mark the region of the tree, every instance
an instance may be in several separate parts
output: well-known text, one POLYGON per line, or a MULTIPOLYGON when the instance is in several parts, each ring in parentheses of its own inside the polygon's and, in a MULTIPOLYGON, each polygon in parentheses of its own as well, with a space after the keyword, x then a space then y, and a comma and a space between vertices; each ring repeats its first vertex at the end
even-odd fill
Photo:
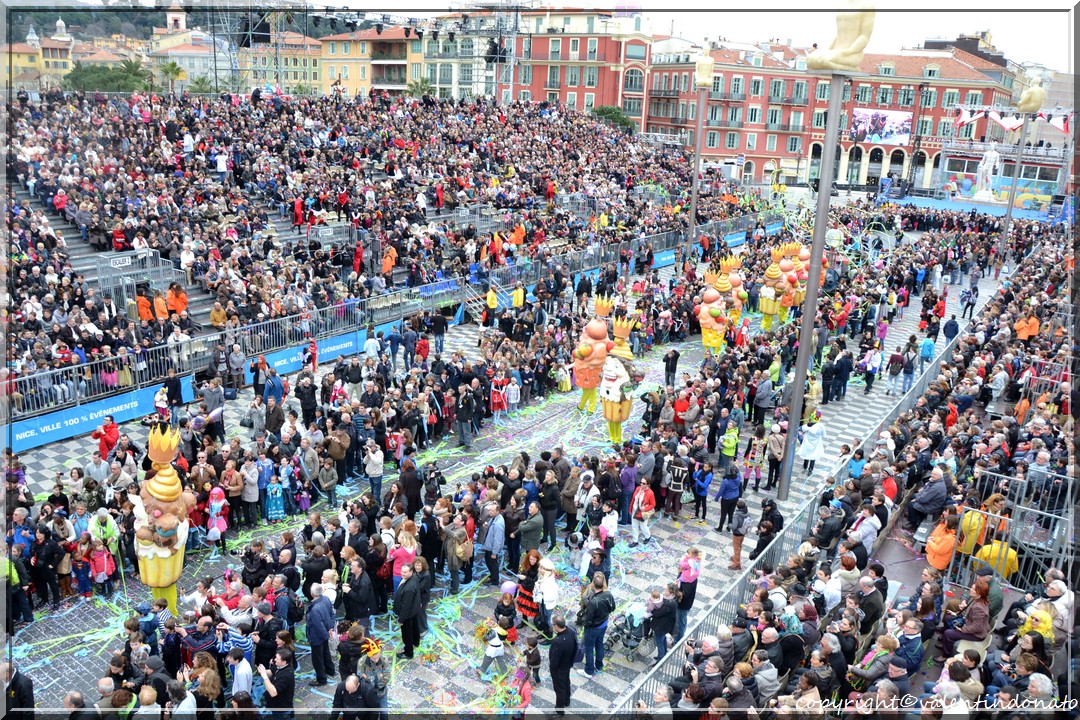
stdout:
POLYGON ((412 97, 421 97, 425 95, 434 95, 434 89, 429 80, 424 78, 417 80, 409 81, 407 85, 407 94, 412 97))
POLYGON ((592 108, 592 114, 597 117, 604 119, 617 126, 627 128, 632 128, 636 126, 635 122, 627 116, 621 108, 614 106, 600 106, 592 108))
POLYGON ((143 89, 144 84, 142 80, 127 73, 122 68, 99 65, 87 65, 76 61, 64 81, 64 85, 69 89, 87 92, 132 92, 143 89))
POLYGON ((175 83, 184 73, 183 68, 174 61, 169 61, 159 65, 159 71, 163 78, 168 81, 169 89, 170 93, 175 93, 175 83))
POLYGON ((193 78, 188 84, 187 89, 190 93, 201 94, 210 94, 214 92, 213 82, 206 76, 204 75, 193 78))
POLYGON ((122 73, 138 81, 141 85, 145 85, 150 79, 151 75, 151 71, 142 64, 141 61, 128 59, 122 62, 118 68, 122 73))

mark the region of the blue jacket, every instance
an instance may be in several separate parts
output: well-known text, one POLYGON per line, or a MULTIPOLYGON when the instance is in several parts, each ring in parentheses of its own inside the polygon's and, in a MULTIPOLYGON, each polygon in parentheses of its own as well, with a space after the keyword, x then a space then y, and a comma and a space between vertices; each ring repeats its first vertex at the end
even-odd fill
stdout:
POLYGON ((947 488, 943 479, 938 481, 928 480, 925 484, 912 499, 910 503, 913 508, 919 512, 932 517, 938 516, 945 508, 947 501, 947 488))
POLYGON ((521 487, 527 492, 527 500, 525 505, 526 509, 530 503, 539 501, 539 490, 536 484, 533 480, 526 480, 521 487))
POLYGON ((711 471, 705 472, 702 468, 693 473, 694 485, 694 492, 699 495, 706 495, 713 479, 713 472, 711 471))
POLYGON ((723 478, 722 483, 718 492, 719 497, 724 500, 732 500, 739 497, 741 490, 741 482, 737 476, 727 476, 723 478))
POLYGON ((313 601, 307 608, 306 617, 306 626, 307 638, 310 645, 321 645, 328 642, 330 630, 335 626, 334 608, 329 599, 323 596, 313 601))
POLYGON ((264 403, 270 396, 274 397, 277 404, 280 405, 283 397, 284 387, 282 380, 278 375, 267 379, 264 389, 263 396, 264 403))
POLYGON ((929 359, 933 358, 935 346, 933 338, 927 337, 920 344, 920 356, 925 359, 929 359))
POLYGON ((899 639, 899 646, 895 653, 896 656, 902 658, 906 663, 909 676, 917 672, 921 665, 924 651, 921 635, 909 636, 900 634, 899 639))
POLYGON ((492 519, 487 531, 485 537, 482 547, 486 552, 497 555, 502 551, 505 543, 505 523, 501 514, 496 516, 492 519))

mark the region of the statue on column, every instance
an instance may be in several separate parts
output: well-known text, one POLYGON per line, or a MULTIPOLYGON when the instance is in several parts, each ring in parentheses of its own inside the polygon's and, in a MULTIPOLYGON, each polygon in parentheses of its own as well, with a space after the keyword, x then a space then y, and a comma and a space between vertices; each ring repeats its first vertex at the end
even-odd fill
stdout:
POLYGON ((838 13, 836 17, 837 34, 828 48, 817 48, 807 58, 807 67, 812 70, 828 70, 848 72, 859 72, 864 52, 873 31, 876 14, 873 10, 858 10, 858 11, 838 13))

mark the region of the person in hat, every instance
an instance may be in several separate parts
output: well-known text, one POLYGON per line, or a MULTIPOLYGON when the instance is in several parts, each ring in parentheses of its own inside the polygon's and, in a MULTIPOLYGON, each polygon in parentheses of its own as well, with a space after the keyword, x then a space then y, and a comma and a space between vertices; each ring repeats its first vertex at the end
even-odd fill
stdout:
POLYGON ((386 718, 388 706, 388 687, 390 680, 391 669, 389 664, 383 656, 383 642, 372 637, 367 637, 364 642, 363 648, 366 655, 360 662, 359 674, 362 681, 370 684, 374 695, 378 700, 378 705, 380 709, 380 718, 386 718))

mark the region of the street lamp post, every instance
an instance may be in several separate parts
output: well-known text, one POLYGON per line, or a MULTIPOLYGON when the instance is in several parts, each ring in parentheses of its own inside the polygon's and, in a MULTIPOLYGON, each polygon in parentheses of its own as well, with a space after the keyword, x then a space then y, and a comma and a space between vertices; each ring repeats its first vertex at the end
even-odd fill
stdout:
POLYGON ((707 112, 707 92, 711 87, 715 62, 711 56, 703 52, 695 61, 695 83, 698 93, 696 124, 696 129, 694 139, 694 153, 692 173, 692 188, 689 224, 689 237, 686 248, 687 256, 690 251, 696 238, 696 218, 699 181, 698 177, 701 163, 701 151, 703 140, 702 136, 705 116, 707 112))

